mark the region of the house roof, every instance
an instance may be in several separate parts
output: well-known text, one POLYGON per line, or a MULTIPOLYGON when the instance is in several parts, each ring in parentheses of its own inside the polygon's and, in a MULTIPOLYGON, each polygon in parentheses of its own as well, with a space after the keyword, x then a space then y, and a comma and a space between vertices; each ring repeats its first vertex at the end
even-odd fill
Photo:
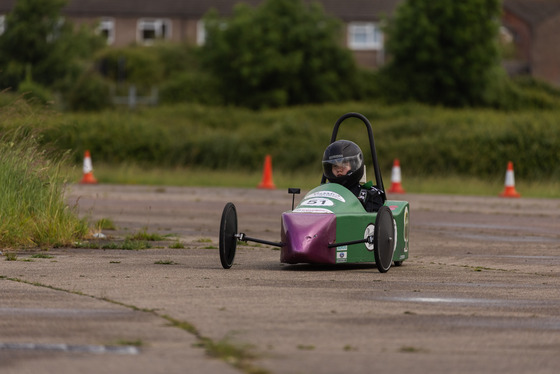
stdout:
POLYGON ((560 0, 503 0, 503 8, 508 11, 514 14, 521 19, 525 21, 531 26, 535 26, 541 23, 547 19, 560 13, 560 0))
MULTIPOLYGON (((70 0, 63 13, 73 16, 98 16, 161 17, 178 16, 182 18, 200 18, 211 8, 215 8, 222 16, 231 14, 234 5, 241 2, 254 6, 263 2, 265 0, 117 0, 70 0)), ((303 0, 308 3, 315 1, 321 3, 327 13, 346 21, 375 20, 385 16, 390 16, 398 4, 405 0, 303 0)), ((16 0, 0 0, 0 12, 7 12, 11 10, 16 0)))
POLYGON ((15 0, 0 0, 0 13, 5 13, 9 12, 12 8, 15 2, 15 0))

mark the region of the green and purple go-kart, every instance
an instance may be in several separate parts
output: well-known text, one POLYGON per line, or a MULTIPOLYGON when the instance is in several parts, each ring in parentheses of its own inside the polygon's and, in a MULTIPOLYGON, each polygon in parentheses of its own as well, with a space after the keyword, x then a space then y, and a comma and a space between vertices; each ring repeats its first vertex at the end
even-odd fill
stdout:
POLYGON ((377 189, 381 190, 384 204, 377 212, 366 212, 362 204, 355 195, 344 186, 334 183, 326 183, 324 175, 319 186, 308 192, 298 205, 294 209, 294 198, 300 189, 288 189, 293 194, 292 203, 292 210, 282 213, 281 242, 274 242, 253 238, 237 232, 237 215, 235 205, 230 202, 226 204, 222 214, 219 237, 220 260, 224 268, 229 269, 233 264, 238 241, 250 241, 280 247, 280 262, 290 264, 306 263, 311 264, 342 264, 375 262, 377 269, 383 273, 388 271, 392 264, 399 266, 408 258, 409 242, 409 202, 387 200, 377 159, 371 125, 365 116, 358 113, 346 113, 335 124, 331 139, 332 144, 336 139, 339 127, 344 120, 351 117, 360 119, 367 128, 377 189))

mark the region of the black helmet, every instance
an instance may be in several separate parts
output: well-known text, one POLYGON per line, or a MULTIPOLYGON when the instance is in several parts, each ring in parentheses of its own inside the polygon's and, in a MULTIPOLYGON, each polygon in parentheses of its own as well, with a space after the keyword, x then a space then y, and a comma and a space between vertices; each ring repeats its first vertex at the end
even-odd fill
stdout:
POLYGON ((358 145, 351 141, 345 140, 337 140, 329 145, 326 149, 324 153, 322 162, 323 166, 323 174, 330 182, 340 184, 348 188, 359 182, 363 176, 364 170, 364 164, 362 152, 358 145), (346 168, 347 173, 343 174, 336 170, 337 166, 339 168, 346 168))

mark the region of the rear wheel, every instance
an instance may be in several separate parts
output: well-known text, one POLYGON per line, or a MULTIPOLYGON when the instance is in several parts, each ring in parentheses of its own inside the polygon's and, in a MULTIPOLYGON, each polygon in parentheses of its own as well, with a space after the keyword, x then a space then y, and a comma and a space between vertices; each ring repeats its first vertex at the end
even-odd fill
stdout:
POLYGON ((224 269, 228 269, 232 266, 236 252, 237 238, 235 235, 237 234, 237 215, 235 205, 229 201, 224 207, 221 219, 219 241, 219 250, 221 263, 224 269))
POLYGON ((391 266, 394 250, 395 236, 394 238, 395 231, 393 215, 390 209, 386 206, 382 206, 377 213, 374 234, 374 252, 375 262, 379 272, 384 273, 388 271, 391 266))

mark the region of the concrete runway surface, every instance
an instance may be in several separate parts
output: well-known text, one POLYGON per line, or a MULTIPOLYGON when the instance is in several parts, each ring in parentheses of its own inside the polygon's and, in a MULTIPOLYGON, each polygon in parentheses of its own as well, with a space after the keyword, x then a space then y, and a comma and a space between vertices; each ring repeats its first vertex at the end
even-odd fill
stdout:
POLYGON ((105 185, 72 185, 68 192, 68 203, 93 222, 101 218, 111 218, 118 230, 102 232, 109 237, 103 242, 118 241, 141 230, 170 236, 144 250, 61 248, 48 250, 49 258, 30 258, 34 252, 19 250, 17 261, 0 261, 0 373, 268 373, 272 374, 323 373, 557 373, 560 363, 560 200, 546 199, 420 195, 411 194, 388 196, 394 200, 408 200, 411 208, 410 257, 401 267, 392 267, 387 274, 379 273, 373 264, 330 267, 279 264, 279 251, 266 245, 239 246, 234 266, 228 270, 221 268, 217 246, 222 207, 229 201, 236 203, 240 230, 253 237, 279 242, 281 212, 291 209, 291 196, 283 190, 157 187, 105 185), (253 355, 242 366, 236 354, 225 360, 210 357, 199 344, 204 341, 236 347, 253 355), (185 248, 168 248, 179 240, 185 248))

